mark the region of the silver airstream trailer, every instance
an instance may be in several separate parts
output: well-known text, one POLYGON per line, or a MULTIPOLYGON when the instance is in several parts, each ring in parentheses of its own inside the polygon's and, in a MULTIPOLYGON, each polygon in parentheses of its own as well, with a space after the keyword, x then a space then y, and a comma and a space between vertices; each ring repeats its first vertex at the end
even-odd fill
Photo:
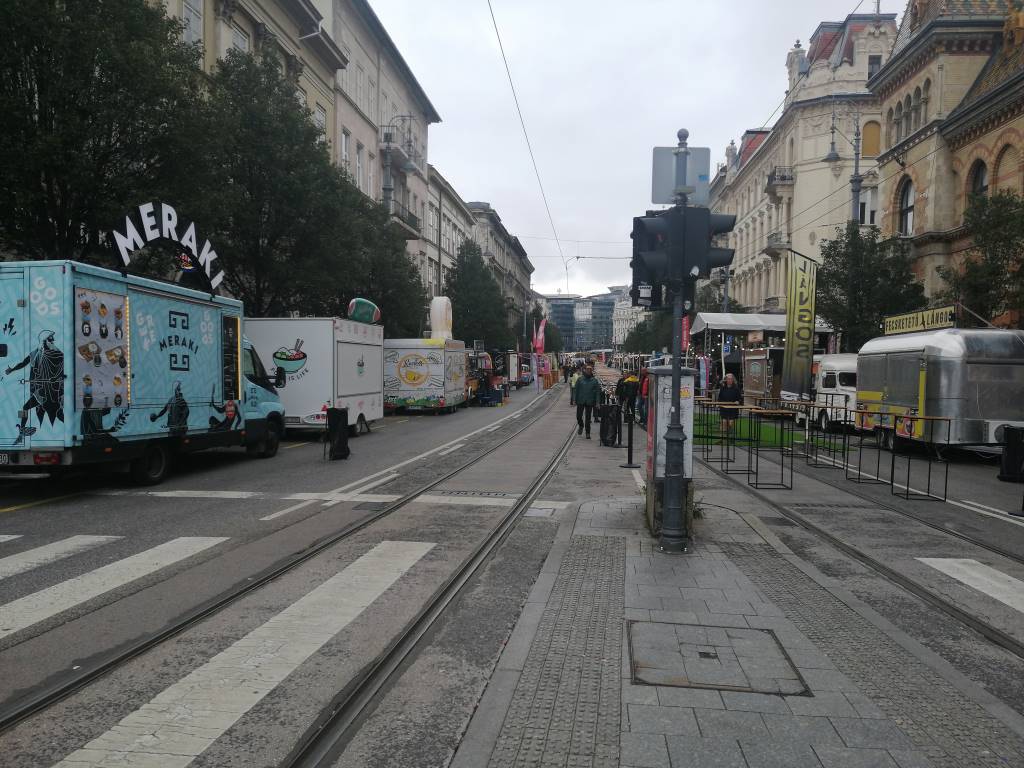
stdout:
POLYGON ((870 340, 859 351, 857 359, 857 403, 862 412, 857 419, 858 428, 879 431, 880 442, 891 449, 896 436, 945 445, 947 441, 952 445, 996 445, 1003 442, 1002 426, 1024 426, 1024 331, 993 329, 944 329, 934 331, 885 336, 870 340), (902 419, 897 416, 934 417, 938 419, 902 419))

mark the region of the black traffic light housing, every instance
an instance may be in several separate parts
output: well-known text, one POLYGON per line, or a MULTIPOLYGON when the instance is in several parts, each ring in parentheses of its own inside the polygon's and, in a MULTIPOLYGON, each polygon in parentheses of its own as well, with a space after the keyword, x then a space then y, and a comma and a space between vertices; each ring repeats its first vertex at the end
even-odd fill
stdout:
POLYGON ((647 216, 633 218, 633 230, 630 236, 633 241, 633 254, 630 264, 632 271, 631 297, 633 306, 643 306, 654 308, 662 306, 664 289, 663 285, 666 278, 669 262, 669 246, 670 230, 668 220, 663 216, 663 212, 647 211, 647 216), (650 297, 641 297, 641 285, 649 285, 651 289, 650 297))
POLYGON ((727 266, 733 261, 734 249, 717 247, 713 243, 715 237, 731 231, 735 225, 736 219, 735 215, 711 213, 707 208, 684 208, 686 221, 685 228, 685 242, 683 252, 684 273, 689 277, 708 278, 713 269, 727 266))

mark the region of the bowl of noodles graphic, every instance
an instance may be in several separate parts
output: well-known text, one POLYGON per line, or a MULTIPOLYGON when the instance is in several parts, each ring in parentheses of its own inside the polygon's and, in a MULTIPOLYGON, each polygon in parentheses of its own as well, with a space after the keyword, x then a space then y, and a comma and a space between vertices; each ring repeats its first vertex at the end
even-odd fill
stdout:
POLYGON ((297 339, 293 348, 280 347, 273 355, 273 360, 275 364, 281 368, 288 374, 295 374, 304 368, 307 363, 307 354, 301 350, 303 339, 297 339))

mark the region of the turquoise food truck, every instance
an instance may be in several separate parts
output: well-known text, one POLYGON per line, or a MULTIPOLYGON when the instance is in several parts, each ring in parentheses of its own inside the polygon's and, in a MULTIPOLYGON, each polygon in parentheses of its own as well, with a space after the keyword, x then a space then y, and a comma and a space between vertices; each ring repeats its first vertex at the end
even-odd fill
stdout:
POLYGON ((240 301, 71 261, 0 262, 0 472, 34 472, 106 462, 125 462, 137 483, 156 484, 166 476, 174 454, 218 446, 244 445, 253 456, 275 456, 284 427, 284 412, 275 388, 282 386, 282 371, 269 376, 253 347, 243 336, 243 307, 240 301))

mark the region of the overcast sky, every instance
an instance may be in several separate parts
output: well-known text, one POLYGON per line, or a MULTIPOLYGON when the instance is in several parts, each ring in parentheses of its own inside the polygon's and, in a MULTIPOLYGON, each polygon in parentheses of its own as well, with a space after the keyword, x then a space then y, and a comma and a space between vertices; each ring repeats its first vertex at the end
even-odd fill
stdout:
MULTIPOLYGON (((724 159, 725 146, 747 129, 763 126, 783 98, 787 83, 785 57, 797 38, 805 45, 820 21, 842 21, 857 5, 857 0, 740 0, 728 3, 704 0, 491 0, 564 257, 568 260, 568 292, 586 295, 605 291, 608 285, 628 283, 631 219, 650 206, 651 147, 674 145, 678 127, 690 130, 690 145, 711 147, 712 167, 724 159)), ((429 158, 466 201, 483 200, 493 204, 510 232, 520 237, 535 268, 532 287, 542 293, 566 292, 566 276, 522 134, 486 0, 370 0, 373 7, 443 120, 429 130, 429 158)), ((881 12, 903 13, 903 0, 882 0, 881 12)), ((872 12, 874 0, 864 0, 858 12, 872 12)))

